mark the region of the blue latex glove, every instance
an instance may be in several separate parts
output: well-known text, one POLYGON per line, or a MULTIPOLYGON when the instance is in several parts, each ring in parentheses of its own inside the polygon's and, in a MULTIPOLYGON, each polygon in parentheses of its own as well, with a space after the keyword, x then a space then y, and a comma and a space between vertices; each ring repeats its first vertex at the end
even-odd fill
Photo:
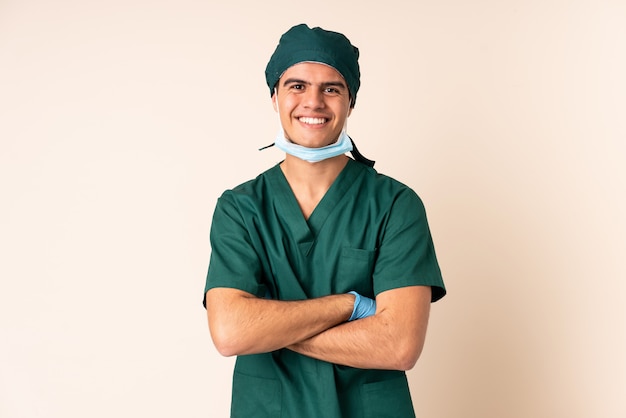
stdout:
POLYGON ((347 292, 354 295, 355 299, 353 311, 349 321, 360 319, 370 316, 375 314, 376 310, 376 304, 375 300, 369 298, 361 295, 354 291, 347 292))

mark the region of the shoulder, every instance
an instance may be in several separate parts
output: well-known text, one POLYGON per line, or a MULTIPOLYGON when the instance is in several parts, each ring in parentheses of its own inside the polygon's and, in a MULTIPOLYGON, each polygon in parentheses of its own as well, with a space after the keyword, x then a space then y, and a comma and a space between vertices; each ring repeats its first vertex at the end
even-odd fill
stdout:
POLYGON ((223 192, 218 201, 218 204, 224 202, 229 202, 233 203, 238 201, 261 200, 270 187, 270 183, 274 181, 278 175, 277 170, 280 170, 279 166, 275 165, 257 176, 256 178, 249 180, 223 192))
POLYGON ((381 203, 386 202, 391 205, 400 204, 408 204, 412 206, 416 206, 423 207, 423 202, 415 191, 408 185, 390 176, 377 172, 374 168, 368 167, 360 163, 355 162, 351 164, 360 172, 358 184, 360 189, 359 196, 369 196, 381 203))
POLYGON ((221 231, 225 228, 242 228, 246 229, 250 220, 262 213, 267 205, 268 200, 273 198, 271 192, 272 188, 271 183, 276 182, 272 178, 277 176, 275 169, 279 166, 275 166, 258 175, 257 177, 240 184, 230 189, 225 190, 217 200, 213 214, 212 221, 212 231, 220 230, 221 231))

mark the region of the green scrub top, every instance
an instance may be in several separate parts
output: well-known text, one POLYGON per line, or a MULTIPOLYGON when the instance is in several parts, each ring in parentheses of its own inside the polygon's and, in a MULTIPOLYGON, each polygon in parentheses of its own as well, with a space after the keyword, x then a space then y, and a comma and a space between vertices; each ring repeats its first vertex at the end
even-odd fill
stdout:
MULTIPOLYGON (((254 179, 224 193, 217 202, 211 229, 211 256, 205 290, 217 287, 236 288, 258 296, 282 300, 300 300, 354 291, 371 298, 386 290, 415 285, 431 286, 433 303, 446 294, 422 202, 410 188, 351 159, 306 221, 295 197, 278 164, 254 179)), ((414 413, 405 373, 400 371, 358 369, 313 359, 282 348, 274 352, 237 357, 233 380, 231 417, 297 417, 301 418, 368 417, 414 417, 414 413)))

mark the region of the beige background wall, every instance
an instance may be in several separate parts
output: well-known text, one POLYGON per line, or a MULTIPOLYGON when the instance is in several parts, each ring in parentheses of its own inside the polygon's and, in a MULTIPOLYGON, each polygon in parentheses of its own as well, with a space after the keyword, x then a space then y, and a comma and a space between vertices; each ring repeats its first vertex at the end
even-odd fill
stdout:
POLYGON ((281 33, 300 21, 344 32, 362 50, 362 89, 348 129, 366 155, 379 161, 376 168, 412 186, 424 199, 450 296, 434 306, 427 345, 419 364, 409 375, 419 416, 433 418, 621 418, 626 416, 626 268, 623 262, 626 248, 626 3, 620 0, 466 1, 354 1, 344 2, 143 0, 84 1, 0 0, 0 418, 136 417, 226 417, 228 412, 232 359, 221 358, 210 344, 201 299, 209 253, 208 234, 213 207, 220 192, 256 175, 282 158, 278 150, 255 151, 273 139, 277 124, 264 83, 263 69, 281 33))

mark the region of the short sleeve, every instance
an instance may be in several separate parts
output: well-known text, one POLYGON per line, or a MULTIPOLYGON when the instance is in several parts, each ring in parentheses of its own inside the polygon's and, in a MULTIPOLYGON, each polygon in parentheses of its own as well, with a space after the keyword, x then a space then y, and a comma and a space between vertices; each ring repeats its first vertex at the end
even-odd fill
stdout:
POLYGON ((261 265, 256 252, 253 246, 243 217, 232 194, 227 190, 218 200, 213 216, 210 235, 211 249, 211 254, 204 293, 213 288, 219 287, 236 288, 261 297, 265 289, 261 284, 261 265))
POLYGON ((443 297, 446 293, 440 269, 437 260, 424 206, 420 198, 408 187, 399 192, 393 201, 381 236, 373 277, 375 294, 395 288, 418 285, 432 286, 432 302, 436 301, 443 297))

